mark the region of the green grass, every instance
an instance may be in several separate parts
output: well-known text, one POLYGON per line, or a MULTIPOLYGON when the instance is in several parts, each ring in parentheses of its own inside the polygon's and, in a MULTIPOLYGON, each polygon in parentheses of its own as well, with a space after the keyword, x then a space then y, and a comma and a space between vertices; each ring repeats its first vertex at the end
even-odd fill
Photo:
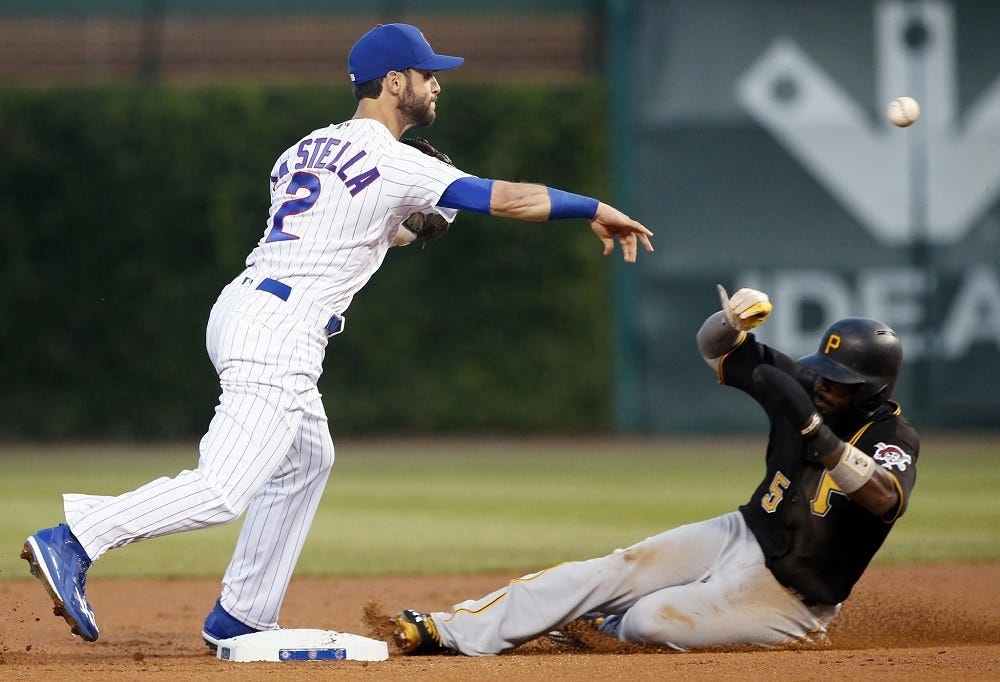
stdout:
MULTIPOLYGON (((527 570, 566 560, 596 556, 677 525, 730 511, 746 501, 763 472, 763 437, 749 436, 729 439, 628 441, 429 441, 350 441, 337 444, 338 459, 297 569, 299 575, 454 573, 527 570)), ((876 558, 876 562, 1000 560, 1000 507, 995 500, 1000 484, 1000 435, 980 438, 928 438, 923 446, 917 487, 906 515, 901 519, 876 558)), ((195 444, 179 446, 0 447, 0 580, 27 576, 19 551, 25 537, 38 528, 62 521, 61 492, 82 492, 112 495, 196 465, 198 448, 195 444)), ((94 566, 92 576, 219 576, 225 569, 239 528, 238 524, 170 536, 112 551, 94 566)))

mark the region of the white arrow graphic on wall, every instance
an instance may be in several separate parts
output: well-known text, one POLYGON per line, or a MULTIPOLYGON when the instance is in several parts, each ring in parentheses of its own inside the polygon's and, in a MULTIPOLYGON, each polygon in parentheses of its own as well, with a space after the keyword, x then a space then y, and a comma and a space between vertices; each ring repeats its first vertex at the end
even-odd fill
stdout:
POLYGON ((897 0, 878 4, 875 18, 878 115, 874 122, 868 110, 859 105, 788 39, 777 40, 737 83, 736 96, 741 105, 827 187, 875 237, 888 244, 901 245, 914 241, 918 227, 926 239, 937 244, 954 243, 966 235, 1000 193, 1000 79, 996 80, 959 119, 957 108, 955 35, 953 7, 941 2, 904 3, 897 0), (922 119, 909 129, 895 129, 882 116, 884 104, 902 94, 916 96, 921 103, 922 119))

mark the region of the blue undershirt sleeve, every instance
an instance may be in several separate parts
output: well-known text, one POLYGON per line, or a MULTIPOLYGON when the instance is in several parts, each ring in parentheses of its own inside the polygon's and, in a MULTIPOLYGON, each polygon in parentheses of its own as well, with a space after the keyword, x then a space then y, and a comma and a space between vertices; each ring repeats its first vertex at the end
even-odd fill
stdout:
POLYGON ((464 177, 456 180, 449 185, 439 199, 437 205, 446 208, 465 210, 486 214, 490 214, 490 202, 494 180, 475 177, 464 177))
POLYGON ((591 221, 595 216, 599 207, 599 200, 586 196, 580 195, 549 187, 547 190, 551 205, 549 220, 572 218, 585 218, 591 221))

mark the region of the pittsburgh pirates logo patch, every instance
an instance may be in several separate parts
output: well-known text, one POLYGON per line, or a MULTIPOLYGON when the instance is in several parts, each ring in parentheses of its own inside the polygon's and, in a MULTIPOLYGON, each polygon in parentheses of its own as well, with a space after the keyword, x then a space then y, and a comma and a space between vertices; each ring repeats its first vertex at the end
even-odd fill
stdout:
POLYGON ((897 446, 880 442, 876 444, 873 459, 880 463, 886 469, 891 470, 895 467, 902 471, 906 470, 907 466, 912 463, 912 457, 897 446))

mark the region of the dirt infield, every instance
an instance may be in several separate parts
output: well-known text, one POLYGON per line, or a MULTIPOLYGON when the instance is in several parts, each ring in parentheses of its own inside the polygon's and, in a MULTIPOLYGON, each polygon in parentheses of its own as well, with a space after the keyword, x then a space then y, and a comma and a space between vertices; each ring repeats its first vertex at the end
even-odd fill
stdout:
MULTIPOLYGON (((377 680, 418 679, 591 680, 607 676, 640 680, 846 679, 887 680, 918 679, 977 680, 1000 679, 1000 563, 962 565, 875 566, 865 575, 831 629, 829 647, 818 650, 671 653, 644 650, 619 644, 588 651, 573 651, 541 639, 498 657, 470 658, 454 655, 419 657, 391 656, 388 662, 227 663, 210 656, 199 638, 201 621, 217 595, 217 581, 134 581, 93 579, 87 588, 102 631, 100 642, 90 644, 70 636, 65 622, 51 614, 51 603, 35 580, 0 582, 3 610, 0 626, 0 679, 51 680, 267 680, 274 682, 297 679, 377 680)), ((364 611, 395 612, 403 608, 438 609, 497 587, 516 575, 294 579, 282 614, 284 627, 317 627, 373 636, 375 632, 366 621, 364 611)))

